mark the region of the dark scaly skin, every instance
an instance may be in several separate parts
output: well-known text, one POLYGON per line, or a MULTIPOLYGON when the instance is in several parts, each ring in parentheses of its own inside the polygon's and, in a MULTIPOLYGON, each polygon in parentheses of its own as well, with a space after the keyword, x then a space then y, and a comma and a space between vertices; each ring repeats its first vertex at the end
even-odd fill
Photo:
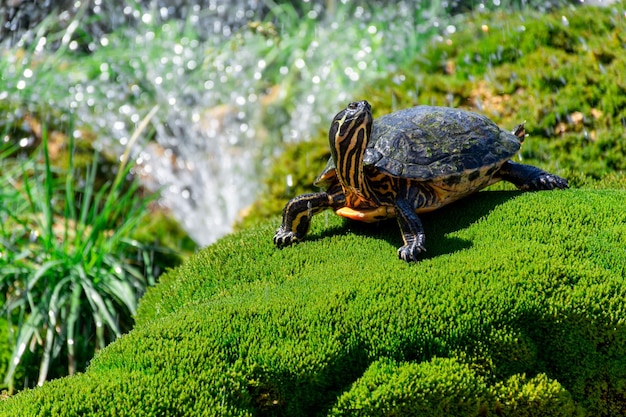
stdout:
POLYGON ((283 210, 283 221, 281 225, 274 235, 274 242, 278 247, 282 247, 290 245, 303 239, 307 233, 310 225, 311 218, 316 214, 328 208, 336 209, 345 205, 345 195, 338 184, 325 192, 306 194, 295 197, 288 202, 283 210))
POLYGON ((403 198, 397 198, 395 206, 397 219, 402 235, 404 245, 398 249, 398 257, 407 262, 418 261, 418 255, 425 250, 424 244, 425 242, 425 233, 421 221, 415 212, 412 203, 403 198))
POLYGON ((533 166, 516 163, 509 160, 503 164, 498 173, 499 178, 512 183, 521 190, 529 191, 561 189, 568 188, 567 180, 558 176, 549 173, 533 166))
MULTIPOLYGON (((378 170, 376 166, 363 164, 364 153, 372 134, 372 119, 369 104, 364 101, 351 104, 335 116, 329 132, 329 139, 332 157, 336 171, 329 167, 323 174, 327 191, 298 196, 288 202, 283 211, 283 220, 274 237, 274 243, 280 248, 302 240, 308 231, 312 216, 328 208, 333 209, 340 215, 362 221, 376 221, 396 216, 402 235, 404 245, 398 249, 398 257, 408 262, 418 261, 420 253, 425 251, 425 234, 418 213, 432 210, 501 180, 509 181, 522 190, 547 190, 568 188, 566 180, 535 167, 517 163, 507 160, 448 176, 441 179, 394 176, 378 170), (347 208, 351 209, 349 214, 341 211, 347 208), (362 218, 353 217, 354 213, 360 214, 362 218)), ((512 132, 521 142, 526 134, 522 123, 512 132)), ((493 130, 493 124, 489 121, 490 125, 483 128, 493 130)), ((445 131, 440 140, 447 141, 445 131)), ((456 118, 460 112, 455 112, 456 118)))

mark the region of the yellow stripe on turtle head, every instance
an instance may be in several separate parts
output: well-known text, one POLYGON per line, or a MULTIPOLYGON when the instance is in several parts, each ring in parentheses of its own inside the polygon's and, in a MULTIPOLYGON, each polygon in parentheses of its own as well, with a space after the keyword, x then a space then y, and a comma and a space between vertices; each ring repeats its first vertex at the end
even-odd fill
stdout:
POLYGON ((371 199, 372 195, 363 172, 363 159, 368 142, 373 120, 369 103, 362 101, 351 103, 343 110, 337 114, 333 120, 329 133, 329 139, 332 156, 335 163, 337 177, 344 190, 357 189, 367 199, 371 199))

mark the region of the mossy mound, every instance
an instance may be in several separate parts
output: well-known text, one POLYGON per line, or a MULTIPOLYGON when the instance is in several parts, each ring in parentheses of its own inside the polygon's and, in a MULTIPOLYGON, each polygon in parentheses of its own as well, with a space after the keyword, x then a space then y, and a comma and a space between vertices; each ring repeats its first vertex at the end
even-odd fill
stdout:
POLYGON ((408 265, 395 258, 401 238, 394 221, 369 226, 345 221, 331 213, 318 215, 307 241, 279 251, 270 241, 278 219, 224 238, 170 272, 143 298, 134 330, 99 353, 85 374, 46 383, 43 387, 24 392, 0 404, 0 415, 130 415, 134 416, 175 415, 284 416, 322 415, 525 416, 626 416, 626 220, 626 190, 571 190, 522 194, 516 191, 482 192, 424 217, 428 254, 420 263, 408 265))

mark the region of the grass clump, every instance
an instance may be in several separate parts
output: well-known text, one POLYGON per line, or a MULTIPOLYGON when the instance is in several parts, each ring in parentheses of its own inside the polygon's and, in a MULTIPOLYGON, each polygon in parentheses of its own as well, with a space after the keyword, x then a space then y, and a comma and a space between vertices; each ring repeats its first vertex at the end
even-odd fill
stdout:
POLYGON ((483 192, 423 217, 429 250, 424 260, 411 266, 397 260, 395 250, 402 240, 394 222, 371 225, 355 224, 324 213, 315 219, 310 237, 303 243, 278 251, 270 240, 279 218, 224 238, 163 276, 161 282, 143 297, 134 330, 102 351, 84 374, 51 382, 0 404, 0 415, 39 413, 97 415, 101 413, 128 415, 170 414, 251 416, 352 415, 470 415, 624 416, 626 330, 623 317, 626 312, 626 254, 623 247, 626 214, 620 205, 626 195, 620 190, 572 190, 523 194, 515 191, 483 192))
POLYGON ((3 173, 0 183, 0 287, 7 296, 1 305, 7 317, 12 350, 5 374, 5 382, 11 391, 17 381, 27 387, 35 382, 40 385, 48 378, 61 376, 84 370, 92 355, 131 327, 139 298, 148 286, 155 283, 159 262, 154 260, 155 248, 132 239, 133 230, 147 213, 151 198, 143 196, 136 181, 127 181, 132 165, 124 162, 118 166, 117 176, 109 181, 97 181, 99 156, 96 152, 86 170, 74 161, 75 139, 70 136, 64 170, 52 165, 47 129, 43 125, 41 152, 21 157, 14 146, 5 145, 0 155, 0 163, 3 173), (36 368, 38 375, 31 375, 36 368))

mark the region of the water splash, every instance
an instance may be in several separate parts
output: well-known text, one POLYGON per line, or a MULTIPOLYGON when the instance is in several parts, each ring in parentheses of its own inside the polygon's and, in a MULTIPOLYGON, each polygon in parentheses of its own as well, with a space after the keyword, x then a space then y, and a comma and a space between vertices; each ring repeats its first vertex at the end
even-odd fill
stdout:
POLYGON ((236 34, 235 43, 226 48, 202 49, 203 43, 173 46, 178 53, 171 60, 161 60, 162 65, 170 64, 175 67, 164 72, 162 67, 144 77, 158 85, 159 101, 169 104, 156 127, 155 140, 138 154, 144 180, 155 188, 161 186, 162 203, 170 208, 194 240, 204 245, 229 232, 240 211, 259 197, 260 186, 259 182, 271 158, 284 142, 306 140, 324 128, 328 118, 353 97, 353 92, 360 90, 359 83, 366 83, 379 74, 378 61, 373 55, 374 49, 380 48, 383 37, 371 24, 365 36, 358 27, 339 32, 336 24, 316 21, 301 26, 295 34, 272 39, 255 31, 244 31, 236 34), (190 63, 201 70, 199 77, 186 73, 190 63), (164 74, 177 73, 177 77, 166 81, 164 74))

